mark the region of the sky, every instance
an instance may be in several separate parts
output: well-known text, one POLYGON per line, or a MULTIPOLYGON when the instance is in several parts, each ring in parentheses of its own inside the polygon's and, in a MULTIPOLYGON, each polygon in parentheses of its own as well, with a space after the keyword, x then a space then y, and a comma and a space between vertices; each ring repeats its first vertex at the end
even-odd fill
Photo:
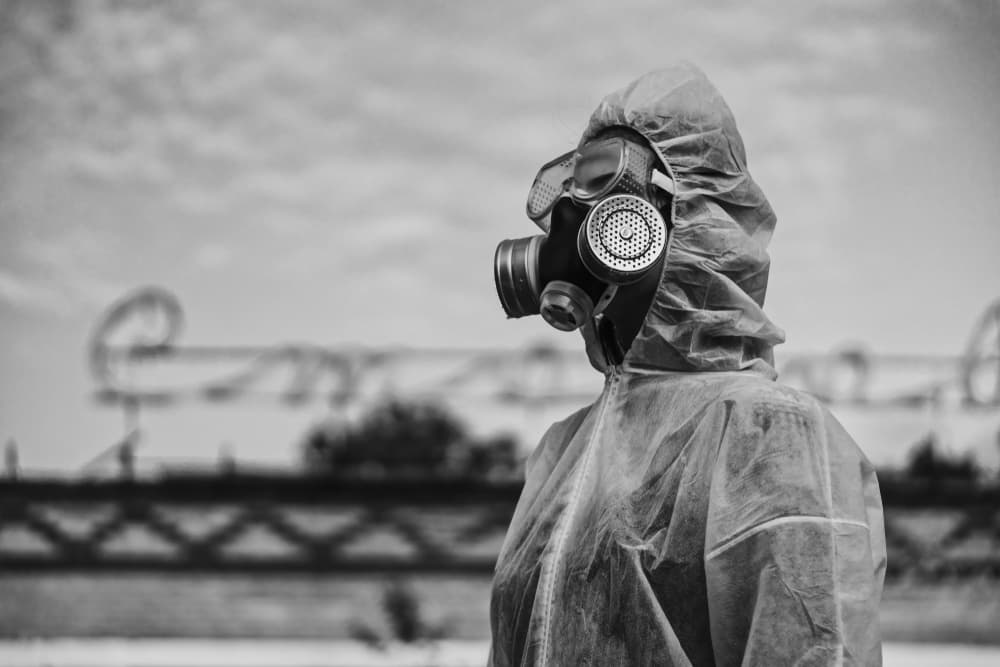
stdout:
MULTIPOLYGON (((527 187, 540 164, 574 146, 599 98, 649 70, 686 58, 704 69, 731 106, 747 147, 749 169, 778 213, 766 310, 788 335, 778 359, 855 342, 882 353, 960 354, 979 313, 1000 294, 1000 128, 1000 4, 994 1, 622 3, 203 2, 189 3, 0 0, 0 440, 15 439, 26 468, 75 470, 121 436, 121 415, 93 400, 96 385, 86 366, 87 339, 108 305, 137 286, 158 285, 177 295, 186 316, 181 344, 269 345, 300 341, 318 345, 518 347, 538 340, 575 348, 580 339, 550 330, 537 318, 505 322, 492 283, 492 252, 498 240, 533 234, 523 209, 527 187)), ((290 463, 296 434, 325 411, 238 406, 146 413, 148 457, 214 458, 223 438, 241 459, 290 463)), ((997 420, 989 415, 971 427, 980 441, 997 420)))

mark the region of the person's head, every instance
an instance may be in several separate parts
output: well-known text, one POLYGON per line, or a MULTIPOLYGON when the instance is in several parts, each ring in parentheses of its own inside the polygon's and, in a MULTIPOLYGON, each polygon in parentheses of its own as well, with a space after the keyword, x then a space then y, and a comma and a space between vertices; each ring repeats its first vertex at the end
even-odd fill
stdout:
POLYGON ((619 361, 638 332, 657 288, 670 229, 671 183, 656 153, 640 132, 621 126, 609 128, 572 151, 541 167, 529 194, 527 214, 547 234, 499 243, 493 271, 500 300, 509 317, 539 314, 555 328, 569 332, 589 324, 596 325, 612 357, 619 361))

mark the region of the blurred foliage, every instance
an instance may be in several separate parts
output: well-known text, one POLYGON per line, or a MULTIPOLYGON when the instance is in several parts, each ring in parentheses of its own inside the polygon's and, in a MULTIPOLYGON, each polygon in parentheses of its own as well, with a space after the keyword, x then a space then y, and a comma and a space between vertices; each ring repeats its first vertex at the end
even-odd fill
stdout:
POLYGON ((389 584, 384 591, 382 603, 391 631, 396 639, 405 642, 412 642, 422 639, 438 639, 445 636, 444 626, 430 626, 422 618, 418 599, 415 593, 402 582, 397 581, 389 584))
POLYGON ((935 433, 930 433, 914 445, 910 453, 905 473, 909 478, 916 479, 934 481, 956 480, 963 481, 978 481, 982 476, 982 471, 971 454, 957 455, 942 451, 938 437, 935 433))
POLYGON ((397 641, 405 643, 413 643, 426 640, 436 640, 445 638, 448 634, 446 626, 439 624, 431 625, 424 619, 417 596, 410 586, 399 580, 393 580, 384 586, 380 604, 388 625, 388 636, 385 636, 371 626, 358 620, 352 624, 349 633, 354 638, 376 648, 383 648, 388 641, 397 641))
POLYGON ((304 445, 304 459, 307 470, 366 476, 379 476, 389 474, 445 474, 484 477, 510 477, 520 474, 521 464, 516 440, 510 434, 478 439, 469 434, 464 424, 444 407, 436 403, 393 400, 374 406, 355 423, 340 422, 323 424, 315 428, 307 435, 304 445))

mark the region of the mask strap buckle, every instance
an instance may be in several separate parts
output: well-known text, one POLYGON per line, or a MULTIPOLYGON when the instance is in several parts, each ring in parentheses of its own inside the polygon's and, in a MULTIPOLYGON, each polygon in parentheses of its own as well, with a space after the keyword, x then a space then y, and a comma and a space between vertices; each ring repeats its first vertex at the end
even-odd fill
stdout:
POLYGON ((599 298, 594 308, 593 315, 595 317, 601 314, 615 297, 619 286, 615 284, 609 284, 599 298))
POLYGON ((651 184, 656 186, 670 194, 672 196, 676 196, 676 188, 672 179, 666 174, 653 168, 650 180, 651 184))

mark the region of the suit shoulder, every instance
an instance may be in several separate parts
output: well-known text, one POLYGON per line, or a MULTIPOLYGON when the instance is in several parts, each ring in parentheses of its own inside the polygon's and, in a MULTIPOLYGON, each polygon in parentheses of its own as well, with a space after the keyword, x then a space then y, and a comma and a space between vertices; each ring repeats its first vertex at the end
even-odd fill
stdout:
POLYGON ((546 461, 550 464, 559 458, 566 446, 572 438, 592 408, 592 404, 579 409, 563 419, 552 423, 542 436, 539 442, 529 455, 526 464, 526 469, 530 471, 536 468, 541 462, 546 461))
POLYGON ((747 409, 751 411, 762 408, 786 412, 793 412, 821 419, 827 417, 828 411, 814 396, 775 381, 757 376, 750 376, 733 383, 721 393, 720 400, 729 403, 734 408, 741 411, 747 409))
POLYGON ((543 441, 548 438, 553 436, 557 437, 568 432, 575 432, 587 415, 593 409, 593 404, 581 408, 575 411, 566 417, 553 423, 547 430, 543 437, 543 441))

